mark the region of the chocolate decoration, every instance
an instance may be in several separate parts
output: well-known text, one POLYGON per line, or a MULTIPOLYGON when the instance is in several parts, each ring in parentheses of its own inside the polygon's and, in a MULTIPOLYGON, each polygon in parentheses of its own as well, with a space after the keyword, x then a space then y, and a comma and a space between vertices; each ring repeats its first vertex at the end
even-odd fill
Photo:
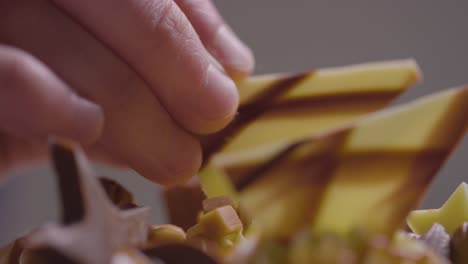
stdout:
POLYGON ((62 225, 46 225, 25 238, 25 247, 40 251, 42 257, 63 260, 62 256, 78 264, 96 264, 109 263, 114 250, 118 248, 137 245, 145 242, 147 238, 148 226, 147 222, 148 214, 148 208, 140 208, 122 211, 112 204, 93 173, 89 164, 80 148, 69 142, 53 141, 50 148, 59 183, 60 192, 62 196, 63 220, 62 225), (80 213, 72 212, 70 209, 76 210, 80 213))
POLYGON ((206 164, 214 153, 220 150, 226 143, 228 139, 241 130, 247 125, 259 116, 269 110, 273 102, 304 79, 309 74, 296 74, 298 75, 289 76, 274 83, 269 87, 268 87, 248 102, 240 106, 238 115, 235 118, 226 128, 215 134, 202 138, 202 143, 204 159, 203 164, 206 164))
POLYGON ((289 99, 284 101, 274 102, 270 107, 267 114, 261 117, 268 118, 288 115, 315 114, 313 113, 332 112, 341 113, 347 111, 369 111, 378 108, 378 106, 385 105, 391 102, 401 94, 401 91, 374 91, 370 92, 363 92, 343 93, 328 95, 322 95, 310 97, 306 97, 295 99, 289 99))
MULTIPOLYGON (((202 137, 202 144, 205 166, 214 154, 219 154, 222 158, 224 148, 230 149, 230 141, 235 143, 238 136, 242 139, 244 131, 248 133, 251 124, 255 128, 255 121, 260 119, 260 123, 269 119, 281 118, 293 116, 299 122, 298 116, 304 115, 311 120, 311 116, 321 117, 339 115, 352 113, 349 121, 381 108, 385 106, 420 79, 419 69, 413 60, 374 64, 370 64, 354 67, 326 70, 293 75, 280 75, 270 76, 262 80, 262 78, 248 80, 244 83, 240 83, 241 102, 238 115, 229 126, 220 132, 202 137), (338 80, 349 80, 352 85, 338 81, 332 91, 320 90, 315 93, 313 81, 318 79, 318 83, 327 78, 338 80), (363 79, 363 87, 354 81, 366 70, 369 75, 363 79), (378 75, 381 77, 370 80, 369 76, 378 75), (293 94, 296 88, 301 90, 300 94, 293 94), (390 73, 396 69, 398 73, 390 73), (384 79, 388 78, 388 82, 380 80, 384 79), (344 89, 339 89, 342 84, 344 89)), ((179 210, 193 212, 184 217, 176 210, 169 210, 169 216, 174 224, 183 223, 187 226, 195 223, 196 214, 200 209, 199 204, 201 200, 185 199, 191 196, 188 193, 201 192, 200 187, 192 185, 181 187, 177 192, 181 195, 164 194, 171 207, 190 205, 188 210, 179 210), (176 201, 171 201, 170 197, 174 197, 176 201), (185 190, 187 194, 181 194, 185 190)), ((231 167, 229 166, 223 167, 233 182, 241 186, 247 184, 242 182, 245 175, 252 175, 258 164, 234 164, 242 166, 231 167), (245 165, 252 166, 244 171, 245 165), (243 170, 238 173, 237 169, 243 170)), ((337 127, 340 121, 335 121, 337 127)), ((343 124, 348 121, 342 120, 343 124)), ((169 193, 173 191, 164 190, 169 193)), ((329 124, 331 129, 333 125, 329 124)))
POLYGON ((99 181, 101 185, 104 189, 108 197, 113 203, 115 205, 120 209, 124 210, 125 209, 129 209, 138 207, 134 202, 133 196, 126 188, 116 181, 108 178, 100 177, 99 181))
POLYGON ((451 239, 450 244, 450 258, 454 264, 463 264, 468 263, 468 222, 466 222, 456 230, 451 239))
POLYGON ((79 221, 83 218, 85 213, 83 204, 84 200, 81 190, 81 185, 79 173, 76 162, 74 158, 74 153, 67 148, 51 147, 51 154, 54 161, 53 164, 57 174, 57 179, 59 187, 58 189, 62 203, 62 224, 69 225, 79 221))
MULTIPOLYGON (((361 189, 357 183, 370 186, 389 186, 384 192, 360 203, 362 212, 358 214, 344 208, 346 214, 339 212, 343 219, 334 219, 344 232, 353 225, 366 221, 361 215, 372 211, 379 215, 380 222, 372 223, 372 231, 392 234, 404 221, 407 215, 417 204, 429 186, 436 173, 464 135, 467 122, 468 100, 468 87, 442 92, 427 99, 413 103, 403 108, 405 111, 391 110, 386 113, 377 114, 378 119, 370 117, 347 126, 340 130, 298 141, 275 153, 271 159, 259 164, 236 182, 236 186, 240 192, 240 204, 247 208, 248 212, 265 222, 265 234, 269 235, 275 232, 273 225, 267 225, 269 208, 273 208, 277 223, 287 222, 292 230, 297 220, 297 228, 308 223, 319 231, 326 231, 333 227, 331 207, 346 203, 346 199, 351 200, 355 197, 340 196, 338 190, 344 190, 345 194, 350 195, 350 189, 354 184, 356 192, 361 189), (371 140, 386 132, 381 127, 392 129, 393 133, 405 133, 405 127, 412 124, 417 124, 419 114, 424 112, 435 117, 420 126, 420 137, 427 140, 419 143, 419 139, 404 135, 396 135, 403 139, 395 148, 383 141, 371 140), (298 192, 308 188, 310 194, 303 194, 299 200, 294 200, 297 206, 305 204, 304 210, 309 211, 308 216, 298 213, 286 216, 281 220, 278 214, 279 209, 273 205, 280 203, 298 192), (279 173, 289 180, 278 181, 277 187, 274 183, 279 177, 279 173), (377 166, 381 166, 381 172, 377 171, 377 166), (418 143, 406 142, 410 139, 418 143)), ((287 205, 283 203, 284 209, 287 213, 287 205)), ((389 134, 385 136, 386 140, 390 140, 389 134)))
POLYGON ((196 223, 198 213, 202 210, 202 201, 206 198, 198 183, 190 183, 185 185, 177 186, 165 189, 162 193, 162 198, 165 202, 166 210, 168 213, 170 223, 176 225, 180 227, 186 231, 187 230, 196 223))
MULTIPOLYGON (((299 147, 304 144, 309 144, 315 139, 311 139, 309 143, 308 140, 303 140, 290 145, 264 164, 253 169, 244 176, 239 178, 239 180, 234 184, 238 191, 241 191, 245 188, 266 175, 268 171, 274 170, 276 166, 281 166, 281 162, 289 158, 289 154, 290 154, 299 147)), ((346 138, 350 131, 348 130, 345 130, 336 132, 336 138, 335 138, 325 146, 324 152, 316 153, 312 156, 308 157, 300 162, 307 166, 311 166, 312 163, 319 163, 323 165, 324 169, 320 170, 324 173, 332 172, 336 165, 336 156, 334 153, 341 143, 346 140, 346 138)), ((303 174, 304 177, 312 178, 324 185, 329 181, 326 179, 332 176, 324 177, 326 175, 309 175, 303 174)), ((317 141, 319 144, 324 142, 317 141)))

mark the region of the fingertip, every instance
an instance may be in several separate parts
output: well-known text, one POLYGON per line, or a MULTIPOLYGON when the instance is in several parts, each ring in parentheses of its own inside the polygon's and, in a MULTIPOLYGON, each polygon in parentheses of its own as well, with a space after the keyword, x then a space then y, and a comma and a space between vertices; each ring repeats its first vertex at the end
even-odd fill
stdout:
POLYGON ((238 80, 248 76, 254 71, 255 62, 252 50, 247 46, 234 34, 230 28, 225 25, 221 25, 217 31, 216 36, 210 49, 216 58, 223 66, 227 73, 234 79, 238 80))
POLYGON ((233 80, 224 73, 219 70, 211 63, 208 67, 206 75, 207 75, 204 89, 207 91, 207 95, 203 101, 199 103, 199 113, 197 117, 192 120, 196 120, 196 124, 191 128, 192 132, 199 134, 206 134, 215 132, 226 126, 233 118, 237 110, 239 103, 239 96, 237 88, 233 80))
POLYGON ((152 181, 165 186, 172 186, 184 183, 191 179, 199 170, 201 168, 202 160, 202 153, 200 144, 194 137, 190 136, 186 138, 181 138, 179 143, 177 145, 181 147, 167 150, 163 157, 156 157, 139 160, 138 163, 132 166, 142 175, 152 181))
POLYGON ((104 114, 102 108, 98 105, 92 102, 74 94, 71 94, 70 103, 71 111, 70 109, 69 124, 70 124, 67 128, 69 135, 83 144, 90 144, 95 142, 100 136, 104 127, 104 114))

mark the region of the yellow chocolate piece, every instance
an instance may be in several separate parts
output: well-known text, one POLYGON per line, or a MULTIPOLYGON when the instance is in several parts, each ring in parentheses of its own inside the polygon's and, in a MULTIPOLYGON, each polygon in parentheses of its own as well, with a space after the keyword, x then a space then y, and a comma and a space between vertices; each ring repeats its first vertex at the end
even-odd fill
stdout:
MULTIPOLYGON (((205 194, 209 198, 224 195, 230 196, 237 201, 235 189, 227 176, 236 179, 240 171, 248 170, 272 158, 275 153, 299 139, 329 130, 353 121, 368 113, 384 107, 421 78, 419 68, 412 59, 404 60, 362 64, 341 67, 320 69, 316 71, 303 74, 276 74, 251 77, 238 83, 240 98, 240 114, 228 128, 232 125, 238 128, 230 132, 222 131, 206 137, 204 146, 205 164, 199 174, 200 183, 205 194), (236 124, 241 116, 247 116, 248 120, 236 124), (263 108, 260 113, 250 112, 256 107, 263 108), (219 145, 213 148, 210 144, 219 145), (270 92, 275 95, 269 97, 270 92)), ((170 218, 185 227, 195 219, 193 212, 190 214, 173 210, 171 205, 180 204, 192 204, 193 201, 172 195, 168 195, 169 212, 170 218)), ((192 192, 186 188, 187 193, 192 192)))
POLYGON ((410 213, 407 219, 408 224, 412 231, 418 234, 427 233, 434 223, 438 223, 444 226, 448 234, 451 234, 464 223, 468 221, 468 184, 462 182, 441 208, 437 209, 420 210, 416 210, 410 213))
POLYGON ((156 245, 171 243, 180 243, 185 242, 186 238, 185 232, 179 227, 174 225, 167 224, 165 225, 161 225, 151 226, 148 235, 148 243, 153 245, 158 244, 156 245))
MULTIPOLYGON (((373 114, 339 130, 289 144, 286 148, 270 154, 271 160, 255 165, 264 169, 256 174, 247 177, 243 184, 236 183, 240 188, 239 199, 240 205, 248 208, 258 229, 266 236, 282 234, 271 230, 283 228, 284 223, 293 223, 287 229, 299 228, 305 221, 309 221, 313 230, 320 232, 330 231, 345 234, 357 226, 363 226, 371 232, 391 234, 402 225, 409 211, 416 206, 437 171, 460 139, 464 136, 468 118, 468 87, 449 90, 423 98, 411 103, 373 114), (295 199, 300 191, 304 189, 304 196, 295 199), (299 205, 299 210, 290 210, 299 205)), ((236 165, 242 167, 242 163, 235 161, 236 165)))
MULTIPOLYGON (((221 153, 228 156, 217 158, 223 160, 232 155, 236 156, 251 151, 255 153, 256 148, 273 143, 281 143, 285 144, 308 136, 326 131, 339 125, 343 125, 363 115, 381 108, 385 106, 420 79, 420 73, 417 64, 412 60, 381 62, 322 69, 302 75, 296 81, 289 83, 290 87, 271 100, 270 105, 266 111, 257 117, 244 128, 233 136, 229 136, 229 140, 221 153)), ((267 91, 275 89, 275 85, 295 75, 277 75, 256 76, 239 83, 239 90, 241 101, 239 111, 241 116, 246 106, 252 106, 259 103, 261 95, 267 91)))
POLYGON ((241 221, 238 216, 237 213, 232 206, 224 206, 215 209, 200 216, 199 223, 194 226, 187 231, 187 238, 189 239, 200 236, 209 238, 218 239, 228 235, 242 231, 243 226, 241 221))
POLYGON ((338 149, 339 161, 317 216, 314 221, 314 229, 321 230, 347 231, 354 226, 362 224, 374 232, 393 233, 403 222, 410 209, 414 208, 425 192, 438 169, 464 134, 468 118, 468 88, 448 90, 395 109, 378 113, 360 122, 351 130, 338 149))
POLYGON ((235 200, 237 195, 234 187, 231 181, 224 171, 217 167, 207 165, 203 170, 199 172, 198 176, 202 189, 205 194, 207 198, 210 198, 222 196, 228 196, 235 200))

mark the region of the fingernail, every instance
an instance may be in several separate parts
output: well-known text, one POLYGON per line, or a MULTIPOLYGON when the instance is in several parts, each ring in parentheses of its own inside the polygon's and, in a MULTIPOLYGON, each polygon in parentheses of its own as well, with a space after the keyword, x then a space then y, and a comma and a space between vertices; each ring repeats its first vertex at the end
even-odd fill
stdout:
POLYGON ((83 143, 92 143, 99 138, 103 128, 104 120, 104 115, 102 110, 100 106, 74 94, 71 95, 72 117, 73 126, 75 131, 73 136, 78 140, 83 143))
POLYGON ((238 75, 248 75, 253 69, 254 65, 254 61, 252 53, 250 49, 243 43, 239 39, 227 26, 221 26, 218 31, 215 42, 217 54, 214 54, 217 58, 225 67, 228 72, 234 74, 234 77, 238 75))

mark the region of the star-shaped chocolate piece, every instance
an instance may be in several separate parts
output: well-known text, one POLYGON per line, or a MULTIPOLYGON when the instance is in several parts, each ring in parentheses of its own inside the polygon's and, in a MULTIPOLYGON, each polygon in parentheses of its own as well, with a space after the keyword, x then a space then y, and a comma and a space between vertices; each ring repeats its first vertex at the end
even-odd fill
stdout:
POLYGON ((448 234, 453 234, 457 228, 461 226, 463 223, 468 221, 468 184, 463 182, 446 201, 442 207, 438 209, 416 210, 411 213, 408 218, 408 224, 415 233, 421 234, 427 232, 434 223, 440 223, 446 230, 448 234))
POLYGON ((51 143, 50 150, 58 180, 63 212, 61 225, 53 224, 45 226, 27 237, 26 244, 28 248, 43 250, 50 256, 59 256, 60 263, 96 264, 110 263, 113 252, 118 249, 141 244, 146 241, 148 229, 148 208, 138 208, 127 210, 120 210, 110 201, 99 182, 80 147, 70 142, 56 141, 51 143))

